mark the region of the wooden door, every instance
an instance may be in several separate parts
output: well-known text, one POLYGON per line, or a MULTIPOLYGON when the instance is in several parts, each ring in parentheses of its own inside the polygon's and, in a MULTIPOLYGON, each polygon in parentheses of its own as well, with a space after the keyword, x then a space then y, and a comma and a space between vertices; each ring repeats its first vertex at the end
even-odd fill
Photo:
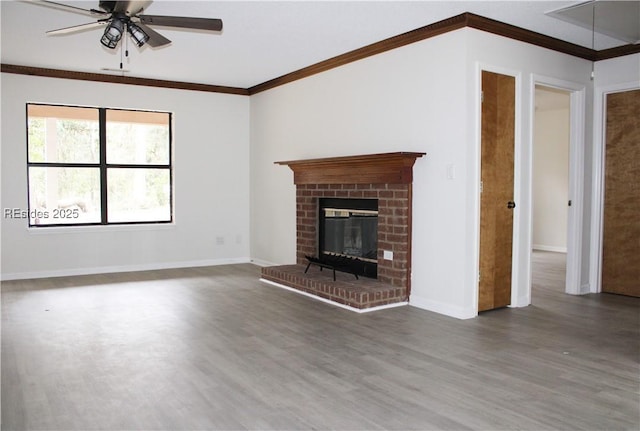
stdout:
POLYGON ((515 77, 483 71, 482 76, 481 145, 480 245, 478 312, 503 307, 511 303, 512 244, 513 234, 514 152, 515 130, 515 77))
POLYGON ((606 104, 606 133, 603 238, 602 282, 602 291, 606 292, 640 297, 640 89, 618 93, 608 94, 606 104))

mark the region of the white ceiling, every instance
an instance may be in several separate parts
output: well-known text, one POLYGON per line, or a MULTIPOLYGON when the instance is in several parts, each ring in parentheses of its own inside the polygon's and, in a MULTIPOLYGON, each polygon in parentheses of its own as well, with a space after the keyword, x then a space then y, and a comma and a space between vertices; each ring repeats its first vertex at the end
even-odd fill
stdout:
MULTIPOLYGON (((589 29, 545 15, 549 11, 581 2, 574 1, 252 1, 156 1, 144 12, 148 14, 207 17, 224 19, 224 31, 219 35, 157 27, 155 29, 174 42, 169 46, 158 48, 129 46, 130 57, 124 64, 130 76, 246 88, 361 47, 465 12, 470 12, 587 47, 592 48, 592 33, 589 29)), ((119 68, 121 50, 109 50, 100 44, 101 28, 60 36, 46 36, 45 31, 92 22, 91 17, 18 1, 0 1, 1 25, 1 63, 108 74, 102 68, 119 68)), ((626 42, 598 33, 595 39, 595 48, 599 50, 626 44, 626 42)), ((61 2, 84 8, 97 8, 98 1, 61 2)))

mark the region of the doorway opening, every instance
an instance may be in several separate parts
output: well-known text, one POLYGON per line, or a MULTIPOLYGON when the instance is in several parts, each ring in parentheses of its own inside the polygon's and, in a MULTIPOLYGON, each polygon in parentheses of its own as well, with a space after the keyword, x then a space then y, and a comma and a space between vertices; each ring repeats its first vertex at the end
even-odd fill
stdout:
POLYGON ((567 257, 569 237, 569 210, 573 202, 570 195, 571 102, 571 92, 567 90, 536 84, 534 96, 532 195, 531 288, 532 302, 538 297, 555 292, 567 292, 567 257))

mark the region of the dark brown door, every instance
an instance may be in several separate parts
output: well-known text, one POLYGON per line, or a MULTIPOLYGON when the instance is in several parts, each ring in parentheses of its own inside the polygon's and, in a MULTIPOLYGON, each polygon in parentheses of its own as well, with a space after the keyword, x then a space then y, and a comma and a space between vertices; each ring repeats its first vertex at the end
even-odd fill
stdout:
POLYGON ((478 312, 508 306, 511 300, 512 242, 513 237, 514 179, 515 103, 515 77, 482 71, 481 147, 480 243, 480 262, 478 312))
POLYGON ((606 137, 603 236, 602 286, 602 292, 613 293, 640 297, 640 89, 618 93, 608 94, 606 104, 606 137))

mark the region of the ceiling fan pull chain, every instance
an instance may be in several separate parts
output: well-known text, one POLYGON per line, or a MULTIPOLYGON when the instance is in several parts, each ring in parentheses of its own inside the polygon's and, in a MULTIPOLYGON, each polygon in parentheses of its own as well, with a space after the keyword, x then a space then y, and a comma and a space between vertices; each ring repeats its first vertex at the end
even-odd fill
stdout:
MULTIPOLYGON (((128 45, 129 38, 125 37, 125 47, 126 45, 125 52, 125 57, 129 58, 128 45)), ((126 27, 125 36, 127 32, 128 30, 129 32, 129 26, 127 23, 126 27)))
POLYGON ((122 46, 120 52, 121 52, 120 67, 121 71, 123 68, 123 51, 122 46))

